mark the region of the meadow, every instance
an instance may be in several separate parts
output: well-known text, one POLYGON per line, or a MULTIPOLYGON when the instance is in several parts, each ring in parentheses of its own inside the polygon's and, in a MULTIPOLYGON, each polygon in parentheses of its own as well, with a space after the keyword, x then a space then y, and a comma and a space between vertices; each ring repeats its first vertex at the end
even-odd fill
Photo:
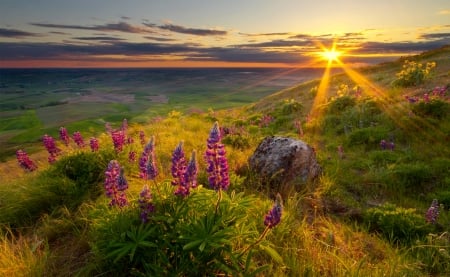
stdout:
MULTIPOLYGON (((2 121, 2 134, 17 142, 29 156, 36 169, 5 154, 5 161, 0 164, 2 183, 0 187, 0 274, 14 276, 337 276, 446 276, 450 274, 450 46, 432 51, 387 63, 311 80, 264 96, 257 101, 244 93, 238 107, 227 106, 240 93, 226 95, 221 106, 211 109, 207 103, 198 107, 192 104, 202 97, 196 96, 189 100, 171 100, 155 115, 153 111, 139 110, 115 114, 127 103, 109 103, 112 107, 102 119, 78 119, 64 126, 72 133, 81 130, 86 146, 77 145, 72 137, 67 145, 58 137, 61 125, 55 120, 42 121, 39 109, 4 111, 12 121, 2 121), (319 178, 298 184, 301 188, 294 191, 279 184, 278 190, 249 169, 248 159, 263 138, 272 135, 298 138, 313 146, 324 171, 319 178), (33 136, 40 139, 46 132, 53 137, 56 145, 29 140, 33 136), (11 124, 23 125, 29 133, 19 133, 11 124), (89 145, 93 135, 98 143, 98 148, 89 145), (188 172, 192 160, 196 170, 188 172), (278 193, 284 195, 283 199, 271 197, 278 193), (127 122, 122 115, 132 115, 127 122)), ((207 101, 221 102, 219 93, 207 101)), ((135 93, 134 98, 146 97, 135 93)))

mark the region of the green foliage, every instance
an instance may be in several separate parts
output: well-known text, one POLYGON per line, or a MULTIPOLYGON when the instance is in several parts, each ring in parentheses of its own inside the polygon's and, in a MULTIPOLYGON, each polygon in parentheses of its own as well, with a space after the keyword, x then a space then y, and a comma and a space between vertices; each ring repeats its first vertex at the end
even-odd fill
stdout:
POLYGON ((223 138, 222 141, 224 144, 229 145, 237 149, 246 149, 250 147, 250 140, 248 136, 237 134, 236 135, 232 134, 233 135, 228 135, 223 138))
POLYGON ((412 189, 426 191, 430 189, 430 185, 429 182, 431 182, 434 176, 430 167, 426 163, 420 162, 414 162, 416 163, 400 164, 395 165, 392 169, 392 173, 394 178, 393 185, 401 191, 406 188, 407 189, 412 189))
POLYGON ((440 234, 430 233, 424 238, 417 242, 417 245, 413 246, 409 250, 412 256, 422 263, 424 268, 432 275, 446 275, 450 274, 450 236, 448 232, 445 232, 440 234))
POLYGON ((329 103, 328 108, 328 112, 335 114, 340 114, 346 110, 348 108, 355 106, 356 102, 354 97, 346 95, 344 96, 338 97, 329 103))
POLYGON ((447 118, 450 113, 450 103, 443 101, 439 99, 431 99, 429 102, 421 101, 416 104, 412 106, 412 110, 416 115, 424 117, 428 117, 427 116, 441 120, 442 119, 447 118))
POLYGON ((425 223, 424 217, 417 214, 415 209, 409 209, 398 207, 393 204, 387 203, 377 207, 368 209, 364 215, 364 219, 370 230, 379 232, 392 243, 410 244, 419 238, 422 238, 432 230, 431 226, 425 223))
MULTIPOLYGON (((145 276, 181 275, 186 276, 198 275, 209 276, 222 273, 240 276, 247 276, 253 271, 262 271, 252 259, 251 253, 243 250, 246 246, 257 242, 259 234, 258 229, 262 224, 256 224, 251 218, 260 218, 262 223, 263 216, 254 204, 255 198, 242 194, 219 192, 220 197, 213 191, 200 188, 184 199, 173 195, 154 199, 155 211, 147 224, 142 224, 138 219, 136 207, 131 207, 125 210, 117 212, 110 210, 98 213, 97 223, 92 230, 92 246, 101 265, 97 270, 115 276, 126 274, 132 270, 134 274, 145 276)), ((267 241, 262 250, 258 248, 251 250, 266 252, 273 256, 277 256, 276 252, 267 241)), ((165 183, 166 188, 162 188, 165 192, 170 185, 165 183)))
POLYGON ((433 69, 437 64, 434 62, 428 62, 425 66, 421 63, 418 63, 414 61, 405 60, 403 66, 402 70, 396 74, 397 79, 394 81, 394 85, 403 86, 401 87, 415 86, 420 84, 424 82, 430 75, 433 69))
POLYGON ((356 131, 351 132, 348 138, 348 146, 359 145, 366 145, 366 147, 370 149, 379 148, 379 142, 383 139, 387 138, 390 132, 383 126, 376 126, 374 127, 370 127, 359 129, 354 130, 356 131))

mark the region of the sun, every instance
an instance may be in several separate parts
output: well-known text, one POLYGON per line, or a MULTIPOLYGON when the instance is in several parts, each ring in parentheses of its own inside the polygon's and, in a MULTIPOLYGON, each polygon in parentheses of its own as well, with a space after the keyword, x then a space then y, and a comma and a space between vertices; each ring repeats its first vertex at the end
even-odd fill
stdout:
POLYGON ((329 50, 327 49, 322 52, 321 53, 322 58, 328 61, 328 62, 337 61, 340 56, 341 56, 341 52, 334 50, 336 49, 333 49, 329 50))

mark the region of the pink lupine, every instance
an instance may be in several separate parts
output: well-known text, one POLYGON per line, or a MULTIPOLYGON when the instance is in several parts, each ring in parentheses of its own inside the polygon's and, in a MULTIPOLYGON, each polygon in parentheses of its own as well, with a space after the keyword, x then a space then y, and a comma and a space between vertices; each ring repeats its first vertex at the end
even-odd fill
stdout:
POLYGON ((98 139, 94 138, 96 137, 91 137, 90 140, 90 147, 92 152, 98 152, 99 148, 99 144, 98 139))
POLYGON ((70 137, 69 137, 67 129, 64 127, 60 127, 59 132, 60 139, 63 141, 66 146, 68 146, 70 141, 70 137))
POLYGON ((83 148, 85 145, 84 140, 80 132, 79 131, 75 131, 77 132, 74 132, 72 138, 73 136, 73 139, 77 145, 78 147, 83 148))
POLYGON ((28 171, 33 171, 37 169, 37 167, 35 163, 31 160, 26 152, 22 150, 17 150, 16 152, 16 156, 19 164, 22 168, 28 171))
POLYGON ((111 132, 111 137, 113 142, 114 148, 116 152, 120 152, 123 150, 123 146, 125 142, 125 132, 122 130, 115 130, 111 132))

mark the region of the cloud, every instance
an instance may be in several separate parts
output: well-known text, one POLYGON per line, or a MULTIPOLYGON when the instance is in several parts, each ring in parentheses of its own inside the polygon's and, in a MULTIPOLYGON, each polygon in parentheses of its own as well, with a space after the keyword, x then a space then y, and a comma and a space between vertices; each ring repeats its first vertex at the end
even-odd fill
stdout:
POLYGON ((421 34, 418 38, 430 40, 439 39, 450 39, 450 33, 429 33, 427 34, 421 34))
POLYGON ((57 31, 53 31, 49 32, 50 34, 65 35, 70 35, 70 33, 61 32, 57 31))
POLYGON ((69 25, 61 24, 39 23, 30 23, 30 25, 41 27, 49 28, 66 29, 76 29, 85 30, 106 31, 110 31, 114 32, 114 31, 130 33, 154 33, 150 29, 132 25, 122 21, 117 23, 110 23, 102 25, 85 26, 81 25, 69 25))
POLYGON ((368 53, 375 53, 379 54, 386 53, 393 53, 397 52, 402 53, 413 53, 422 52, 430 50, 439 48, 446 45, 450 44, 450 37, 445 39, 435 40, 431 41, 419 42, 367 42, 361 44, 359 52, 368 53))
POLYGON ((122 41, 125 39, 115 37, 105 36, 94 36, 92 37, 74 37, 71 39, 81 40, 98 41, 122 41))
POLYGON ((121 16, 121 19, 124 20, 130 20, 131 18, 127 16, 121 16))
POLYGON ((0 28, 0 37, 15 38, 31 37, 35 37, 42 36, 42 35, 34 33, 18 30, 14 29, 10 29, 0 28))
POLYGON ((254 33, 256 34, 245 33, 239 32, 239 35, 247 36, 248 37, 265 36, 283 36, 291 34, 287 32, 270 33, 254 33))
POLYGON ((437 13, 440 15, 450 15, 450 10, 442 10, 437 13))
POLYGON ((175 41, 175 39, 171 38, 158 37, 150 36, 145 36, 146 39, 162 42, 175 41))
MULTIPOLYGON (((187 34, 201 36, 220 36, 227 35, 227 31, 220 30, 206 29, 192 28, 188 28, 183 26, 171 24, 166 24, 157 26, 156 27, 165 30, 166 30, 177 33, 187 34)), ((151 27, 155 27, 156 26, 154 24, 148 23, 144 23, 144 25, 151 27)))

